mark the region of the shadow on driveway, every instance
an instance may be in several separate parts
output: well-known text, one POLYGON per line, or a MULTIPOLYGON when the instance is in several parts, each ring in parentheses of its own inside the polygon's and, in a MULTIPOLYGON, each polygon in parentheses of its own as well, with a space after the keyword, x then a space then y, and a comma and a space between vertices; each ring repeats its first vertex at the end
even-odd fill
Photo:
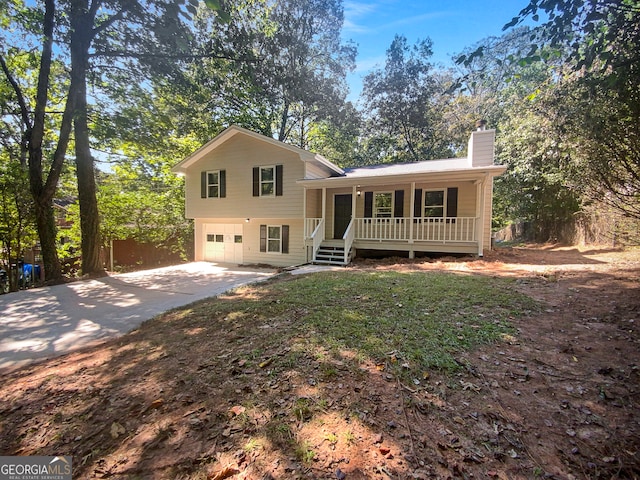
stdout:
POLYGON ((203 262, 195 262, 188 264, 135 272, 12 293, 0 296, 0 369, 19 367, 40 359, 53 357, 103 340, 121 335, 135 328, 145 321, 166 311, 217 295, 236 287, 266 279, 275 274, 276 270, 264 269, 253 269, 203 262))

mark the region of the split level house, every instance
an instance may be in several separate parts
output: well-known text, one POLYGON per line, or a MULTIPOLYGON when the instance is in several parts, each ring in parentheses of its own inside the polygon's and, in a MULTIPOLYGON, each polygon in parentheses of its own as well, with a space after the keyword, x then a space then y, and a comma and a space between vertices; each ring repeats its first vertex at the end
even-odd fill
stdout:
POLYGON ((286 267, 312 262, 347 265, 359 250, 405 252, 412 259, 417 252, 463 253, 482 256, 491 246, 491 227, 493 179, 504 172, 506 167, 494 164, 494 147, 495 131, 482 128, 471 133, 467 157, 343 169, 319 155, 236 126, 231 126, 173 168, 174 172, 186 176, 186 217, 195 220, 195 260, 242 264, 264 264, 286 267))

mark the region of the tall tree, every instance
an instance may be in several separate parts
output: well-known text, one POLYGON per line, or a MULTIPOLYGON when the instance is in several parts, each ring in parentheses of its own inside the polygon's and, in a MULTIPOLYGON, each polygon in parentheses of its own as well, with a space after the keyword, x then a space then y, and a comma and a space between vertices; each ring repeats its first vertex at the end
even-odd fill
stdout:
POLYGON ((233 62, 210 61, 216 72, 210 68, 199 72, 206 77, 201 80, 209 86, 214 98, 221 95, 218 106, 222 112, 230 106, 235 112, 232 117, 241 123, 248 122, 258 131, 304 148, 309 146, 308 134, 317 123, 328 121, 341 115, 347 93, 346 74, 354 68, 356 48, 352 44, 343 42, 340 35, 344 17, 341 0, 291 0, 273 1, 269 0, 255 8, 247 8, 245 1, 232 2, 231 21, 223 25, 213 22, 201 22, 201 27, 207 30, 214 52, 219 52, 219 56, 230 58, 233 62), (263 125, 255 125, 257 118, 263 125), (219 69, 222 62, 225 68, 219 69))
MULTIPOLYGON (((68 95, 60 124, 56 147, 45 178, 44 171, 44 146, 47 120, 46 109, 48 104, 51 81, 50 77, 53 54, 53 36, 55 24, 55 0, 45 0, 40 32, 27 32, 41 35, 41 40, 37 87, 34 101, 30 102, 7 62, 5 47, 0 55, 0 64, 6 80, 13 90, 15 102, 19 111, 24 135, 20 145, 24 150, 28 159, 29 185, 34 201, 34 209, 38 234, 40 239, 46 280, 56 280, 61 279, 62 273, 56 249, 56 228, 52 202, 63 165, 71 133, 73 115, 75 107, 75 97, 68 95)), ((17 3, 14 11, 16 18, 31 19, 35 16, 33 10, 17 3)))
MULTIPOLYGON (((78 192, 81 208, 83 273, 94 273, 102 270, 99 254, 100 240, 95 181, 94 161, 91 149, 89 109, 87 98, 88 72, 92 74, 94 88, 99 87, 104 68, 116 68, 120 71, 143 72, 158 59, 165 59, 164 67, 189 51, 187 30, 182 19, 196 10, 196 0, 185 0, 178 2, 167 0, 59 0, 63 11, 56 13, 56 0, 45 0, 40 32, 26 31, 43 38, 41 50, 38 88, 33 115, 18 81, 4 59, 4 55, 0 56, 3 71, 8 82, 13 86, 25 126, 29 164, 31 190, 34 197, 37 223, 42 245, 47 278, 54 279, 61 277, 59 262, 55 254, 55 228, 51 204, 73 128, 75 137, 78 192), (70 81, 55 154, 45 182, 43 176, 42 147, 47 100, 50 87, 50 73, 53 51, 54 32, 60 32, 61 58, 70 58, 70 81), (100 59, 108 59, 107 65, 99 64, 100 59)), ((16 11, 28 13, 14 18, 38 19, 40 5, 26 7, 16 2, 16 11)), ((218 2, 210 0, 206 3, 216 6, 218 2)))
POLYGON ((432 55, 432 43, 429 39, 418 41, 414 46, 409 46, 405 37, 396 35, 388 50, 384 68, 373 71, 365 77, 362 96, 370 116, 369 120, 375 135, 373 142, 379 144, 386 143, 387 147, 378 153, 379 158, 372 161, 416 161, 443 157, 452 154, 447 139, 440 133, 443 101, 437 101, 436 97, 442 92, 435 77, 432 64, 428 61, 432 55))
MULTIPOLYGON (((553 79, 555 85, 555 99, 547 103, 544 113, 554 127, 554 132, 566 144, 571 144, 574 158, 580 167, 580 177, 575 183, 585 188, 586 202, 598 197, 625 215, 640 219, 640 144, 640 135, 636 120, 640 112, 640 21, 640 0, 530 0, 529 4, 503 28, 508 29, 529 18, 539 22, 542 13, 546 19, 530 37, 529 51, 525 54, 511 57, 511 61, 521 64, 553 60, 560 57, 564 60, 553 79)), ((467 64, 485 53, 481 47, 469 54, 457 59, 467 64)))

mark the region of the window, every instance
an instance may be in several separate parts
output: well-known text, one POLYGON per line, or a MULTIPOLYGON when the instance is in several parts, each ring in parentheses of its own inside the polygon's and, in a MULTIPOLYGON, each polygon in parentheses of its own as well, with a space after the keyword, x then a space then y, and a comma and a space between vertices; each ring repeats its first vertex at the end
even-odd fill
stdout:
POLYGON ((212 172, 207 172, 207 198, 219 198, 220 189, 219 176, 219 171, 212 172))
POLYGON ((281 226, 267 226, 267 252, 277 253, 281 252, 281 226))
POLYGON ((234 238, 234 243, 239 244, 237 243, 242 243, 242 235, 235 235, 234 238))
POLYGON ((260 225, 260 251, 270 253, 280 253, 284 254, 289 253, 289 225, 260 225))
POLYGON ((274 195, 275 187, 275 167, 261 167, 259 171, 260 173, 260 196, 270 196, 274 195))
POLYGON ((375 193, 374 198, 374 217, 379 218, 388 218, 392 217, 393 207, 393 196, 391 192, 386 192, 382 193, 375 193))
POLYGON ((215 171, 205 171, 201 172, 201 198, 224 198, 226 195, 226 170, 217 170, 215 171))
POLYGON ((283 165, 277 165, 273 166, 269 166, 253 167, 253 196, 267 197, 282 196, 283 192, 283 165))
POLYGON ((424 217, 437 218, 444 218, 446 214, 445 204, 446 205, 446 190, 424 190, 424 217))

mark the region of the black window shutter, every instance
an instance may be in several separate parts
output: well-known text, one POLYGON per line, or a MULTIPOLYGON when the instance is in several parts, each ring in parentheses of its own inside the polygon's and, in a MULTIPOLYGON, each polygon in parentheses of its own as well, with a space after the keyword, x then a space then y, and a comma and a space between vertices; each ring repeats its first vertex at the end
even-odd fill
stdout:
POLYGON ((394 217, 403 217, 404 215, 403 209, 404 205, 404 190, 396 190, 394 196, 394 217))
POLYGON ((267 242, 267 226, 265 225, 260 225, 260 252, 266 252, 267 242))
POLYGON ((364 195, 365 204, 364 205, 364 217, 367 218, 371 218, 373 215, 373 192, 365 192, 364 195))
POLYGON ((447 188, 447 206, 446 217, 457 217, 458 197, 458 187, 447 188))
POLYGON ((226 170, 220 170, 219 175, 219 195, 222 199, 226 197, 226 170))
POLYGON ((276 196, 282 196, 283 194, 283 165, 276 165, 276 182, 275 186, 276 196))
POLYGON ((422 190, 418 188, 415 192, 414 213, 414 217, 418 218, 422 217, 422 190))
POLYGON ((201 175, 201 198, 207 198, 207 172, 202 170, 201 175))
POLYGON ((253 171, 253 196, 259 196, 260 194, 260 183, 259 168, 254 166, 253 171))
POLYGON ((282 228, 282 253, 284 254, 288 254, 289 252, 289 225, 283 225, 282 228))

